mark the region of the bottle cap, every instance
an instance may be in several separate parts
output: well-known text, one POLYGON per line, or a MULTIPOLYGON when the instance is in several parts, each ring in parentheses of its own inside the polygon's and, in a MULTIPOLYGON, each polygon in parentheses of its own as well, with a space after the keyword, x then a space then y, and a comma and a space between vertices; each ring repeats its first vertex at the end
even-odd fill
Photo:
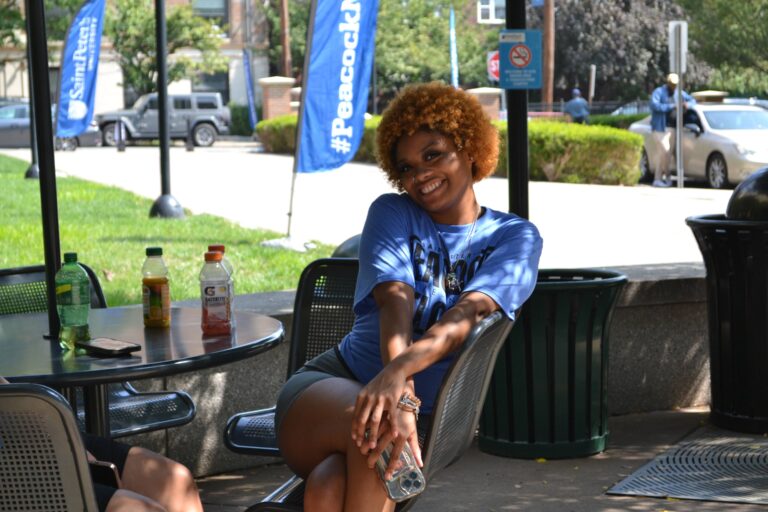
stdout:
POLYGON ((161 247, 147 247, 146 250, 146 256, 161 256, 163 255, 163 251, 161 247))
POLYGON ((77 253, 73 252, 68 252, 64 254, 64 262, 67 263, 76 263, 78 260, 77 253))
POLYGON ((225 245, 219 244, 215 244, 217 245, 209 245, 208 247, 208 251, 217 251, 223 253, 225 253, 225 245))
POLYGON ((205 253, 205 261, 208 262, 220 262, 222 259, 223 255, 224 254, 218 251, 210 251, 205 253))

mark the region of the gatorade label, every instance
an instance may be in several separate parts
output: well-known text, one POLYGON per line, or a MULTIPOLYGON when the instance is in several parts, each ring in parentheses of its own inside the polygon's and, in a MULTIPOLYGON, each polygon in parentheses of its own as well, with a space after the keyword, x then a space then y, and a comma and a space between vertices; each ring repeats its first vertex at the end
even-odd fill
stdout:
POLYGON ((203 311, 205 317, 208 323, 229 323, 231 311, 230 304, 230 292, 228 284, 219 284, 203 283, 201 286, 201 292, 203 311))

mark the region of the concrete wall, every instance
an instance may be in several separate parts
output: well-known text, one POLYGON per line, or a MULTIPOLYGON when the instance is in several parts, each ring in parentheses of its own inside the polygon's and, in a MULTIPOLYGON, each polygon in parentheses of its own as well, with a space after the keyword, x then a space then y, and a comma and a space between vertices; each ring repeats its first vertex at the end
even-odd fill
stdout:
MULTIPOLYGON (((702 264, 672 264, 615 268, 628 275, 629 281, 615 309, 610 331, 608 403, 610 412, 614 415, 706 404, 709 399, 709 378, 704 270, 702 264)), ((227 419, 235 413, 272 405, 285 378, 288 349, 287 341, 275 349, 251 359, 226 366, 189 374, 181 374, 162 381, 133 384, 153 388, 182 389, 190 393, 197 406, 197 417, 188 425, 166 431, 125 439, 132 444, 140 444, 163 452, 185 464, 198 476, 213 474, 271 462, 275 459, 240 455, 231 452, 223 445, 223 432, 227 419)), ((294 292, 277 292, 237 297, 236 308, 256 311, 278 317, 290 331, 294 292)))

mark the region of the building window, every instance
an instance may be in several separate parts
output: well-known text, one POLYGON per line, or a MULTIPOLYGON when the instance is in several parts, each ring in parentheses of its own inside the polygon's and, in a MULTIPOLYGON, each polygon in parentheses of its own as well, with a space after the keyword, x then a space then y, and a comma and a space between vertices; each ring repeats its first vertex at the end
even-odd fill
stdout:
POLYGON ((193 0, 192 4, 194 12, 201 17, 218 20, 220 26, 229 22, 228 13, 228 0, 193 0))
POLYGON ((505 0, 478 0, 477 5, 477 15, 478 23, 491 24, 504 24, 506 16, 505 9, 505 0))
POLYGON ((192 87, 192 92, 217 92, 221 94, 222 100, 225 105, 229 102, 229 87, 228 72, 224 71, 211 74, 199 74, 193 82, 192 87))

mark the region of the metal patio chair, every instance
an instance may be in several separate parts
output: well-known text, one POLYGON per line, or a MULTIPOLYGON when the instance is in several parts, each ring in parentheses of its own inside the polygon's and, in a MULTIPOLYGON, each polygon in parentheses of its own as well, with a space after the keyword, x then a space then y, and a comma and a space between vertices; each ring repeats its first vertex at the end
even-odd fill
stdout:
MULTIPOLYGON (((183 425, 191 421, 195 415, 195 406, 190 396, 183 391, 139 392, 128 382, 109 384, 108 398, 110 418, 110 431, 112 438, 183 425)), ((47 295, 44 265, 0 269, 0 315, 18 314, 47 311, 47 295)), ((88 275, 91 283, 91 308, 106 308, 107 304, 98 278, 90 267, 80 263, 88 275)), ((85 414, 82 406, 78 405, 76 417, 80 428, 84 429, 85 414)), ((81 393, 77 392, 77 402, 81 403, 81 393)))
MULTIPOLYGON (((353 305, 355 287, 359 265, 358 259, 336 258, 324 258, 310 263, 301 274, 295 298, 292 324, 290 352, 287 373, 288 378, 309 360, 338 344, 345 335, 351 331, 354 320, 353 305)), ((238 413, 228 420, 224 435, 225 445, 234 452, 247 454, 279 457, 274 422, 275 406, 269 408, 238 413)))
MULTIPOLYGON (((424 446, 424 465, 422 471, 428 484, 437 473, 460 458, 472 442, 475 433, 498 353, 509 335, 513 324, 503 313, 497 311, 478 323, 467 337, 443 379, 433 410, 431 422, 424 446)), ((304 482, 295 475, 262 501, 249 508, 246 512, 267 512, 290 511, 299 512, 303 510, 304 482)), ((396 512, 403 512, 411 508, 418 497, 397 504, 396 512)))
POLYGON ((98 510, 85 449, 72 411, 63 397, 48 387, 36 384, 8 384, 0 386, 0 481, 2 485, 2 510, 14 511, 33 510, 43 512, 70 510, 93 512, 98 510))

